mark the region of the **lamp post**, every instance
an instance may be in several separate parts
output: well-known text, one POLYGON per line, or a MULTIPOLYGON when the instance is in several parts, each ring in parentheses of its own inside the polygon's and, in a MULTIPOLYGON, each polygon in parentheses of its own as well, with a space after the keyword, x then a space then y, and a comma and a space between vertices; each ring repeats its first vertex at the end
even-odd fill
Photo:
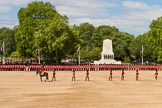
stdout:
POLYGON ((5 64, 5 43, 3 41, 3 64, 5 64))
MULTIPOLYGON (((144 52, 143 43, 143 37, 142 40, 142 47, 141 52, 142 64, 143 66, 143 50, 144 52)), ((141 33, 141 35, 144 35, 144 33, 141 33)))
POLYGON ((80 65, 80 44, 79 44, 77 49, 78 59, 78 65, 80 65))
POLYGON ((36 55, 36 56, 38 60, 38 64, 40 64, 40 51, 39 46, 38 49, 37 47, 35 51, 36 55))
POLYGON ((144 52, 143 44, 142 46, 142 66, 143 64, 143 50, 144 52))
POLYGON ((39 58, 38 62, 40 65, 40 49, 38 47, 38 51, 39 55, 38 53, 38 60, 39 58))

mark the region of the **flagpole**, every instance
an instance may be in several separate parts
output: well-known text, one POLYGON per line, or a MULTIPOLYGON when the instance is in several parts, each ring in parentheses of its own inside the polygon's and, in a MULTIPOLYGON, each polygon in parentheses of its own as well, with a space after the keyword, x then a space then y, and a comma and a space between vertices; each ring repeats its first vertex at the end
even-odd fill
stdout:
POLYGON ((3 41, 3 64, 5 64, 5 45, 3 41))
POLYGON ((78 63, 80 66, 80 43, 78 46, 79 50, 78 59, 78 63))
POLYGON ((142 46, 142 66, 143 64, 143 44, 142 46))
POLYGON ((40 65, 40 50, 38 47, 38 59, 39 61, 38 61, 40 65))

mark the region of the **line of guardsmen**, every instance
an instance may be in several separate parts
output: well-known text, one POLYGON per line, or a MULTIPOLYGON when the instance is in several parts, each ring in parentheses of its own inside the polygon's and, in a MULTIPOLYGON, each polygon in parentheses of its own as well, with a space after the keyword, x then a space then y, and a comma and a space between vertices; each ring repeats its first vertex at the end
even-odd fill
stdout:
MULTIPOLYGON (((90 77, 89 69, 86 69, 85 81, 89 81, 90 79, 90 78, 89 75, 90 77)), ((76 81, 76 73, 74 69, 72 72, 72 77, 71 81, 76 81)), ((108 77, 109 81, 112 81, 113 77, 113 75, 112 68, 109 73, 109 79, 108 77)), ((121 74, 121 80, 123 81, 125 77, 125 73, 124 69, 122 69, 121 74)), ((136 70, 135 77, 136 81, 140 80, 139 79, 139 75, 140 75, 138 70, 136 70)), ((53 72, 52 81, 56 81, 56 71, 54 70, 53 72)), ((154 72, 155 80, 159 79, 158 78, 158 71, 159 70, 155 69, 155 74, 154 72)))
MULTIPOLYGON (((54 68, 57 71, 74 71, 72 70, 81 71, 86 71, 88 69, 91 71, 107 71, 111 69, 114 70, 122 70, 120 69, 129 70, 137 70, 135 69, 142 70, 153 70, 157 69, 162 70, 162 66, 157 66, 139 65, 130 66, 126 65, 78 65, 80 66, 76 65, 62 65, 64 66, 60 65, 46 65, 44 66, 46 71, 53 71, 54 68)), ((41 65, 0 65, 0 71, 36 71, 36 70, 41 68, 41 65)))

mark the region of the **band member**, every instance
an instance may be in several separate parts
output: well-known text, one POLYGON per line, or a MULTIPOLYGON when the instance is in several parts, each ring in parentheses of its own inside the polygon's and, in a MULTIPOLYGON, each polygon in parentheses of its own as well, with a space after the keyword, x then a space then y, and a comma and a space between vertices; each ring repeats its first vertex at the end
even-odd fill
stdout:
POLYGON ((124 80, 124 73, 125 75, 124 69, 122 69, 121 78, 121 80, 124 80))
POLYGON ((87 69, 85 81, 87 81, 88 80, 89 82, 89 70, 87 69))
POLYGON ((73 70, 72 75, 72 81, 75 81, 76 80, 75 75, 75 70, 73 70))
POLYGON ((55 70, 53 71, 52 82, 53 80, 56 81, 56 74, 55 70))
POLYGON ((112 81, 112 70, 111 68, 109 75, 109 81, 112 81))
POLYGON ((140 79, 139 78, 139 73, 137 69, 136 71, 136 80, 140 79))
POLYGON ((157 68, 155 74, 155 78, 157 81, 158 73, 157 68))

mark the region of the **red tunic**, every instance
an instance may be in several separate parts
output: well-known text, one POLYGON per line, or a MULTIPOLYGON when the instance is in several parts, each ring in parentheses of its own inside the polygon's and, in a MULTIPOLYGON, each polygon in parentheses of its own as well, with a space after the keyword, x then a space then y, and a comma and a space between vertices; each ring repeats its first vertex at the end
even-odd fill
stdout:
POLYGON ((86 76, 89 76, 89 72, 88 73, 87 71, 86 76))
POLYGON ((137 76, 140 74, 137 72, 136 75, 137 76))
POLYGON ((125 73, 123 71, 121 75, 124 76, 125 73))
POLYGON ((155 76, 158 76, 158 72, 155 72, 155 76))
POLYGON ((53 76, 57 75, 55 74, 57 73, 53 72, 53 76))
POLYGON ((112 76, 112 72, 110 72, 110 76, 112 76))
POLYGON ((72 75, 73 75, 74 78, 75 76, 75 72, 74 71, 72 75))
POLYGON ((42 67, 40 73, 41 71, 41 75, 43 75, 45 71, 45 69, 46 68, 42 67))

